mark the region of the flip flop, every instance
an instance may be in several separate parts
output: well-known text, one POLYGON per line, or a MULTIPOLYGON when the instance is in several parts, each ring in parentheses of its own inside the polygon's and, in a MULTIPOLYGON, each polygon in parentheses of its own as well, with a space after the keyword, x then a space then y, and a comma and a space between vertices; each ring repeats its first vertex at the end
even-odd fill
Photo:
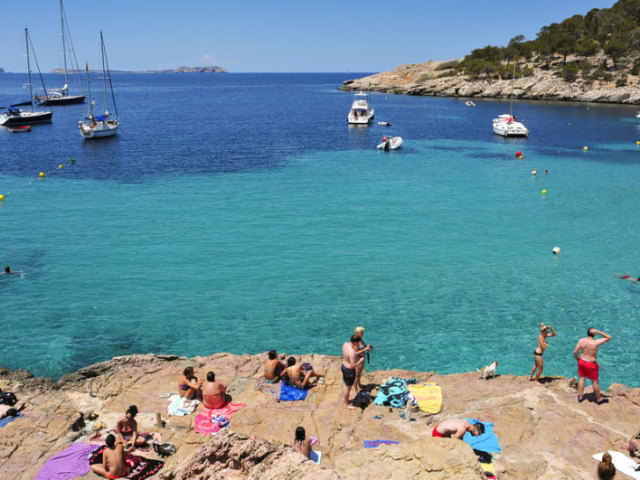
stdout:
POLYGON ((610 401, 607 399, 601 399, 601 400, 596 402, 597 405, 601 405, 605 403, 607 403, 610 401))

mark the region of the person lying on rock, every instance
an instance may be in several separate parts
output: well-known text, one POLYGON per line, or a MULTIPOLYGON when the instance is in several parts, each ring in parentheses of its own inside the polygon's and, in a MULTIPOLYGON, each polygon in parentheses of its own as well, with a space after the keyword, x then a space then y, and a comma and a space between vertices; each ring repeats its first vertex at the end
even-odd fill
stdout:
POLYGON ((287 361, 287 368, 283 371, 282 376, 283 382, 290 386, 303 390, 316 385, 310 385, 310 380, 315 377, 317 379, 323 378, 323 374, 316 373, 312 365, 308 363, 303 363, 300 365, 296 364, 296 359, 293 357, 289 357, 287 361))
POLYGON ((91 470, 95 473, 109 479, 115 479, 127 476, 130 472, 133 464, 128 462, 124 446, 124 442, 119 438, 117 439, 112 433, 106 437, 106 447, 103 452, 103 460, 102 464, 95 464, 90 466, 91 470))
POLYGON ((310 458, 311 446, 311 439, 306 436, 306 432, 303 426, 296 427, 295 436, 292 442, 292 446, 294 450, 302 454, 307 458, 310 458))
POLYGON ((226 400, 226 392, 227 388, 226 384, 215 380, 215 373, 212 371, 208 371, 206 379, 202 387, 202 391, 203 403, 206 408, 213 409, 218 409, 224 407, 226 400))
POLYGON ((116 431, 118 435, 118 439, 122 441, 126 445, 130 446, 129 451, 132 452, 136 447, 146 443, 146 437, 138 435, 138 426, 135 417, 138 412, 137 406, 131 405, 126 412, 125 417, 118 421, 116 427, 116 431))
POLYGON ((628 443, 623 443, 622 446, 623 449, 628 451, 631 457, 640 457, 640 441, 636 437, 639 436, 640 432, 629 439, 628 443))
POLYGON ((264 377, 267 382, 272 383, 276 383, 280 380, 280 376, 285 367, 285 366, 278 358, 276 350, 272 350, 268 352, 268 358, 265 363, 264 368, 264 377))
POLYGON ((194 372, 193 367, 186 367, 183 372, 183 377, 179 385, 179 395, 185 399, 190 400, 198 397, 200 394, 203 382, 204 381, 195 376, 194 372))
POLYGON ((433 437, 462 439, 465 433, 469 432, 474 436, 478 436, 484 433, 484 425, 481 423, 477 423, 473 425, 469 422, 461 418, 449 419, 438 424, 434 429, 432 433, 433 437))
POLYGON ((1 405, 0 403, 0 419, 17 416, 19 412, 19 410, 9 405, 1 405))

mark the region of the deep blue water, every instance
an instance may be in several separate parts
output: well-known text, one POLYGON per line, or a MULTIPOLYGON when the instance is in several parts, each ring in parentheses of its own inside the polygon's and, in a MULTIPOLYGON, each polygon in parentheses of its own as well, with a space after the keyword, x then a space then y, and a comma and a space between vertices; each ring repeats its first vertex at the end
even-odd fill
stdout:
MULTIPOLYGON (((491 119, 509 109, 508 101, 480 101, 471 109, 459 99, 371 94, 377 120, 392 121, 393 127, 352 128, 345 123, 352 95, 336 90, 342 81, 358 74, 117 75, 112 76, 122 124, 119 137, 91 142, 81 139, 76 124, 85 114, 86 106, 55 107, 54 122, 22 135, 0 130, 0 195, 0 263, 24 272, 22 277, 0 275, 0 364, 52 377, 116 355, 144 352, 207 355, 220 351, 257 353, 273 348, 290 353, 340 354, 340 347, 358 324, 366 327, 366 339, 375 344, 371 368, 403 368, 447 373, 467 371, 499 359, 499 373, 529 374, 540 321, 553 325, 558 332, 545 355, 545 374, 574 375, 573 347, 591 324, 615 336, 601 351, 602 383, 620 382, 639 387, 640 376, 627 366, 640 352, 635 338, 640 287, 613 277, 617 271, 640 275, 640 258, 635 237, 640 171, 640 131, 633 107, 515 101, 513 110, 532 130, 528 140, 505 140, 492 134, 491 119), (385 153, 374 150, 382 135, 401 135, 406 141, 403 150, 385 153), (563 249, 557 257, 550 252, 555 245, 563 249)), ((0 74, 0 105, 24 96, 22 75, 0 74)), ((57 76, 45 75, 48 85, 57 83, 57 76)))

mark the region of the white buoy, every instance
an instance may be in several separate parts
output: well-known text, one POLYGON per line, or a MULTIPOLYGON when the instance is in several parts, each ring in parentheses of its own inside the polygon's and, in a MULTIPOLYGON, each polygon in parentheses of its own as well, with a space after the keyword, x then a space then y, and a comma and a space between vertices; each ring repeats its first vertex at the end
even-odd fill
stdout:
POLYGON ((560 253, 561 249, 558 247, 554 247, 553 250, 552 249, 554 255, 556 255, 560 253))

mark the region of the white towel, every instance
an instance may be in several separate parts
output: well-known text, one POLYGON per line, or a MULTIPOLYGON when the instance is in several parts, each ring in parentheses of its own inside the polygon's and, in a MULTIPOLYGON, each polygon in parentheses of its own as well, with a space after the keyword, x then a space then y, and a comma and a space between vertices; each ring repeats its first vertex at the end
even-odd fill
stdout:
MULTIPOLYGON (((613 464, 616 468, 616 470, 629 476, 637 480, 640 480, 640 471, 634 470, 640 466, 636 461, 630 458, 621 452, 609 451, 608 453, 611 455, 613 464)), ((603 460, 602 459, 604 452, 593 455, 593 458, 599 461, 603 460)))
POLYGON ((199 402, 197 400, 189 401, 183 398, 176 394, 169 398, 170 403, 168 409, 169 415, 184 416, 188 415, 194 412, 196 407, 199 402))

